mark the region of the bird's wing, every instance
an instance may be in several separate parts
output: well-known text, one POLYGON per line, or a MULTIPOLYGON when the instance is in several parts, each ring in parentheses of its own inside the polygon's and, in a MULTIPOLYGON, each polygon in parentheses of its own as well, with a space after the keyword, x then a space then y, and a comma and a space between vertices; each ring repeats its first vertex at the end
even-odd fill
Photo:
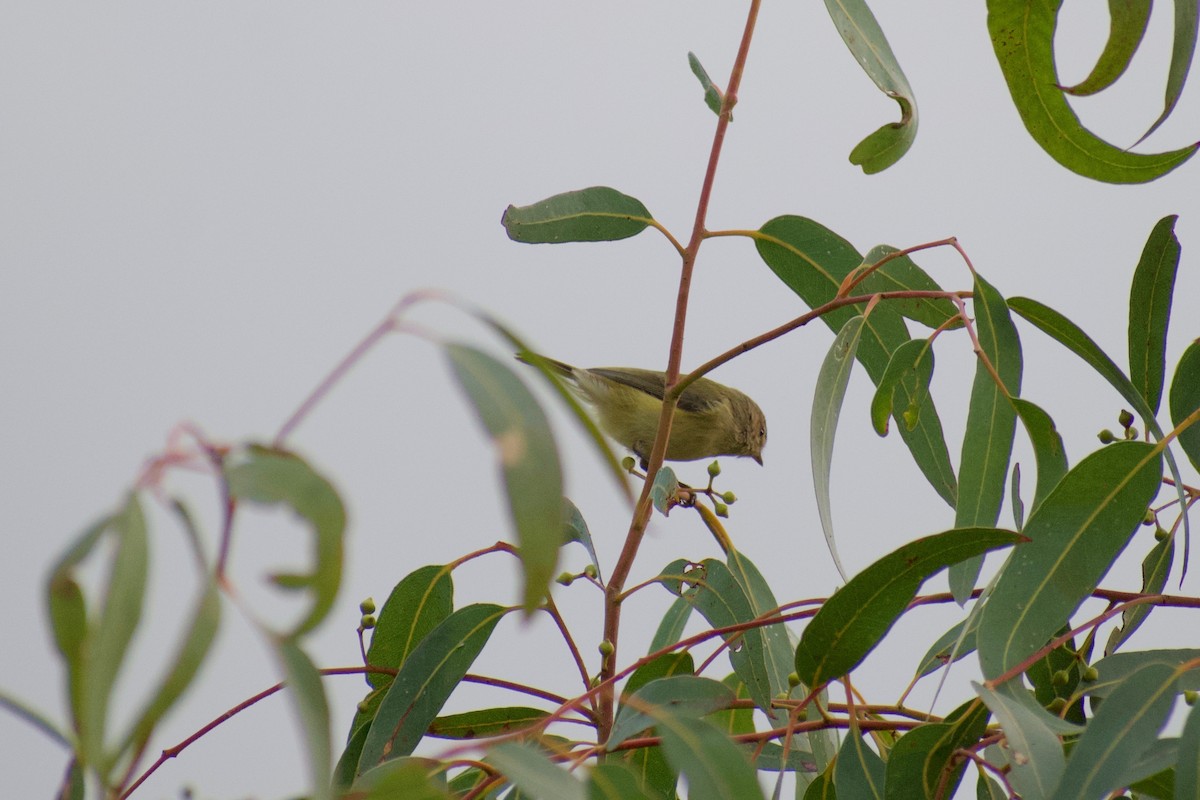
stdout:
MULTIPOLYGON (((659 400, 663 398, 665 391, 665 377, 662 372, 630 368, 619 369, 611 368, 591 368, 590 372, 613 381, 642 391, 659 400)), ((683 392, 677 407, 684 411, 701 412, 711 408, 713 404, 702 401, 694 390, 696 383, 683 392)))

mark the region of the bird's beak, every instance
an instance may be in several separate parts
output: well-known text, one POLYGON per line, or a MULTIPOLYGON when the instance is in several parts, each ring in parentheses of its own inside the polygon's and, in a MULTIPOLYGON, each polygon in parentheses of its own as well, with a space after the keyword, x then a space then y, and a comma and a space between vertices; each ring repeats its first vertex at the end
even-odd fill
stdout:
POLYGON ((756 461, 761 467, 763 464, 763 460, 761 455, 756 455, 751 457, 754 459, 752 460, 756 461))

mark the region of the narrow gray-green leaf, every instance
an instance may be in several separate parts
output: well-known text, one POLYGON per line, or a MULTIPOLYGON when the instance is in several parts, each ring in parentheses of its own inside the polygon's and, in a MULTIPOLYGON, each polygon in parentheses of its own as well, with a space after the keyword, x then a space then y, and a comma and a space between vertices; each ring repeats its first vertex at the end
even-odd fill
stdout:
POLYGON ((276 648, 285 672, 289 697, 300 721, 305 747, 305 762, 308 766, 311 782, 309 796, 315 800, 330 800, 332 796, 331 780, 332 776, 331 761, 332 749, 328 706, 318 670, 292 637, 281 637, 276 640, 276 648))
MULTIPOLYGON (((1180 359, 1173 376, 1169 397, 1170 412, 1173 425, 1180 426, 1186 418, 1200 408, 1200 338, 1186 348, 1180 359)), ((1179 434, 1178 442, 1195 468, 1200 471, 1200 424, 1193 424, 1179 434)))
POLYGON ((1025 506, 1024 501, 1021 495, 1021 472, 1019 463, 1014 463, 1011 473, 1010 488, 1010 492, 1013 518, 1015 527, 1019 531, 1023 528, 1025 516, 1025 506))
POLYGON ((972 686, 995 716, 1005 734, 1009 764, 1008 781, 1024 800, 1048 800, 1059 783, 1066 766, 1062 747, 1056 734, 1046 726, 1043 720, 1034 714, 1023 704, 1016 701, 1003 692, 989 689, 981 684, 972 682, 972 686))
POLYGON ((359 774, 384 761, 411 754, 446 701, 468 670, 507 610, 493 604, 475 604, 456 610, 421 641, 404 662, 382 703, 363 746, 358 769, 359 774))
POLYGON ((668 760, 674 766, 688 779, 689 800, 754 800, 764 797, 754 770, 741 749, 722 733, 706 721, 686 718, 660 712, 656 719, 656 728, 662 739, 662 746, 668 760))
MULTIPOLYGON (((384 668, 399 669, 416 646, 453 612, 453 581, 450 569, 444 565, 426 565, 408 574, 393 588, 378 614, 367 655, 367 664, 384 668)), ((366 680, 374 688, 390 685, 394 676, 383 673, 367 673, 366 680)))
POLYGON ((546 596, 550 582, 554 577, 563 537, 562 475, 557 448, 546 416, 531 393, 506 364, 473 347, 451 343, 444 346, 455 374, 492 439, 503 474, 524 574, 523 604, 527 613, 536 608, 546 596))
POLYGON ((679 486, 679 482, 673 470, 669 467, 663 466, 659 470, 651 487, 651 498, 655 509, 666 516, 673 506, 679 486))
POLYGON ((1181 252, 1181 248, 1174 232, 1175 214, 1160 219, 1151 232, 1134 273, 1129 299, 1128 352, 1131 382, 1145 400, 1151 411, 1157 413, 1161 400, 1165 370, 1165 348, 1175 281, 1181 252))
POLYGON ((858 144, 851 153, 851 162, 862 167, 866 174, 878 173, 898 161, 911 147, 916 135, 918 124, 917 108, 912 90, 880 26, 864 0, 826 0, 826 8, 845 43, 866 73, 883 93, 897 101, 901 110, 901 120, 881 127, 858 144))
POLYGON ((919 677, 923 677, 936 671, 947 664, 955 662, 976 650, 975 636, 978 626, 978 615, 973 613, 966 619, 954 625, 933 643, 922 658, 915 673, 919 677), (964 626, 967 630, 964 636, 964 626))
POLYGON ((814 489, 822 529, 834 564, 844 581, 849 579, 837 551, 832 519, 830 491, 830 476, 834 443, 838 421, 864 320, 863 316, 855 316, 842 326, 824 360, 817 377, 810 421, 810 451, 814 489))
POLYGON ((1015 548, 984 609, 978 634, 980 660, 985 677, 996 678, 1018 664, 1058 631, 1096 587, 1142 521, 1147 506, 1157 493, 1163 469, 1159 453, 1152 445, 1136 442, 1120 442, 1095 451, 1067 473, 1027 522, 1024 532, 1032 541, 1015 548))
POLYGON ((661 620, 649 647, 647 652, 655 652, 663 648, 674 644, 680 640, 692 610, 692 606, 684 597, 679 597, 671 605, 661 620))
MULTIPOLYGON (((766 650, 766 661, 772 696, 779 696, 788 692, 790 688, 788 677, 792 671, 794 658, 794 649, 785 625, 781 622, 760 628, 766 650)), ((780 605, 769 585, 759 569, 742 553, 733 550, 728 557, 729 569, 744 590, 755 618, 762 618, 777 611, 780 605)), ((780 725, 786 723, 786 710, 775 711, 780 725)))
POLYGON ((1143 38, 1150 15, 1152 0, 1109 0, 1110 30, 1104 49, 1089 75, 1081 82, 1071 87, 1063 87, 1063 91, 1075 96, 1088 96, 1108 88, 1124 73, 1143 38))
POLYGON ((605 743, 605 748, 610 751, 627 739, 642 730, 653 725, 656 715, 665 712, 676 717, 698 719, 720 709, 728 708, 736 698, 734 692, 721 682, 692 675, 677 675, 651 681, 623 700, 609 738, 605 743))
POLYGON ((1026 431, 1033 449, 1037 468, 1037 480, 1033 502, 1030 507, 1031 512, 1037 509, 1069 469, 1064 444, 1053 420, 1043 409, 1031 402, 1020 398, 1010 398, 1011 402, 1026 431))
POLYGON ((542 752, 529 744, 517 742, 504 742, 489 749, 488 758, 513 784, 520 788, 522 795, 537 800, 586 800, 585 785, 565 770, 554 763, 542 752))
MULTIPOLYGON (((759 254, 774 273, 812 309, 834 300, 844 278, 863 263, 863 259, 848 241, 813 220, 787 214, 770 220, 754 236, 759 254)), ((900 423, 899 432, 918 466, 938 494, 953 508, 956 501, 957 484, 939 417, 931 396, 927 394, 918 404, 915 428, 900 423)), ((866 319, 856 355, 874 385, 878 385, 896 348, 910 339, 903 317, 888 303, 880 303, 866 319)), ((820 317, 835 333, 851 318, 864 312, 865 304, 840 308, 820 317)), ((902 383, 895 401, 896 409, 910 408, 914 400, 902 383)))
POLYGON ((925 580, 952 564, 987 551, 1010 546, 1025 539, 1018 534, 1004 530, 980 528, 951 530, 911 542, 880 559, 857 575, 826 602, 805 628, 796 651, 796 670, 802 682, 812 688, 844 675, 858 665, 878 643, 908 606, 925 580))
POLYGON ((364 775, 354 783, 352 796, 357 800, 395 800, 399 798, 406 800, 454 800, 454 796, 428 776, 430 768, 425 760, 417 758, 405 758, 392 761, 379 766, 364 775))
MULTIPOLYGON (((1165 587, 1173 561, 1174 551, 1174 541, 1170 538, 1156 542, 1142 562, 1142 594, 1160 594, 1165 587)), ((1143 603, 1123 610, 1120 626, 1112 630, 1105 648, 1105 655, 1112 655, 1142 624, 1156 606, 1149 603, 1143 603)))
POLYGON ((285 504, 309 524, 313 538, 311 571, 299 574, 276 574, 271 577, 276 585, 283 589, 308 591, 312 597, 310 610, 288 635, 297 637, 315 628, 327 615, 336 598, 342 574, 343 540, 346 523, 345 509, 333 485, 297 455, 283 450, 250 445, 244 459, 225 466, 225 476, 231 495, 239 499, 265 505, 285 504))
MULTIPOLYGON (((974 309, 978 342, 982 351, 977 362, 959 464, 959 487, 955 527, 987 527, 995 524, 1001 510, 1015 432, 1016 413, 1009 399, 1020 395, 1023 364, 1020 341, 1003 296, 981 276, 976 274, 974 284, 974 309)), ((981 555, 950 567, 949 584, 955 599, 960 605, 965 603, 974 588, 983 560, 981 555)))
POLYGON ((977 699, 972 699, 957 709, 943 723, 928 723, 912 729, 899 738, 890 751, 886 767, 886 799, 891 800, 934 800, 953 796, 965 770, 965 761, 955 755, 958 750, 974 745, 983 735, 988 718, 987 707, 977 699))
POLYGON ((1151 135, 1172 113, 1182 93, 1196 48, 1199 16, 1197 0, 1174 0, 1174 27, 1172 52, 1164 98, 1164 108, 1160 115, 1143 136, 1139 139, 1139 143, 1151 135))
POLYGON ((510 239, 523 243, 551 243, 605 241, 624 239, 636 235, 645 229, 653 219, 647 208, 638 200, 609 187, 596 186, 555 195, 533 204, 520 207, 509 205, 501 219, 510 239))
POLYGON ((1009 795, 995 781, 988 777, 986 773, 980 771, 977 782, 976 795, 977 800, 1008 800, 1009 795))
POLYGON ((529 728, 549 716, 549 712, 527 707, 512 707, 490 708, 450 715, 438 716, 429 726, 428 733, 429 737, 448 739, 469 739, 484 738, 529 728))
MULTIPOLYGON (((705 559, 701 564, 704 577, 694 588, 682 593, 715 629, 752 621, 758 616, 743 587, 725 563, 715 559, 705 559)), ((773 692, 766 641, 762 628, 752 628, 728 636, 730 663, 746 685, 755 704, 765 711, 769 709, 773 692)))
POLYGON ((1175 797, 1190 800, 1200 797, 1200 706, 1194 706, 1189 713, 1180 738, 1179 745, 1180 758, 1176 766, 1175 777, 1175 797))
MULTIPOLYGON (((1200 659, 1200 649, 1162 649, 1158 650, 1119 652, 1101 659, 1093 665, 1098 674, 1097 680, 1085 685, 1086 690, 1090 697, 1104 698, 1133 674, 1148 664, 1161 663, 1176 668, 1185 663, 1200 659)), ((1183 690, 1200 690, 1200 669, 1194 669, 1180 674, 1178 689, 1183 690)))
POLYGON ((691 70, 700 83, 704 91, 704 102, 715 114, 720 115, 723 97, 694 53, 688 52, 688 61, 691 70))
POLYGON ((885 796, 886 767, 879 755, 869 748, 863 736, 853 727, 843 741, 834 769, 834 781, 840 796, 860 800, 883 800, 885 796))
POLYGON ((1015 105, 1029 134, 1049 155, 1065 167, 1081 175, 1110 183, 1143 183, 1161 177, 1187 161, 1196 151, 1196 145, 1157 154, 1133 153, 1102 140, 1082 125, 1059 87, 1053 50, 1056 24, 1062 0, 988 0, 988 28, 995 54, 1015 105))
POLYGON ((612 760, 597 764, 590 770, 587 786, 587 800, 659 800, 658 796, 652 796, 646 787, 639 783, 637 776, 624 764, 612 760))
POLYGON ((1122 781, 1129 769, 1149 743, 1157 737, 1174 705, 1176 693, 1176 672, 1172 667, 1162 664, 1147 664, 1110 693, 1093 716, 1071 753, 1057 791, 1053 794, 1054 800, 1087 800, 1105 796, 1125 785, 1122 781))

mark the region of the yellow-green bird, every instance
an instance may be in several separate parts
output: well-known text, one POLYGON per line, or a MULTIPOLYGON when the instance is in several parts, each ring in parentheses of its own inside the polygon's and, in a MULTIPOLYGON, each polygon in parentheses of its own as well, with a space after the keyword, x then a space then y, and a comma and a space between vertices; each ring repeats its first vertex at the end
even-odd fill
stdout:
MULTIPOLYGON (((701 377, 688 386, 678 399, 665 459, 675 461, 691 461, 725 455, 751 458, 761 465, 767 433, 765 416, 759 406, 743 392, 701 377)), ((621 367, 580 368, 545 357, 537 357, 561 375, 580 398, 596 410, 600 427, 617 442, 631 450, 645 465, 656 434, 665 390, 665 372, 621 367)), ((533 364, 533 356, 519 355, 522 361, 533 364)))

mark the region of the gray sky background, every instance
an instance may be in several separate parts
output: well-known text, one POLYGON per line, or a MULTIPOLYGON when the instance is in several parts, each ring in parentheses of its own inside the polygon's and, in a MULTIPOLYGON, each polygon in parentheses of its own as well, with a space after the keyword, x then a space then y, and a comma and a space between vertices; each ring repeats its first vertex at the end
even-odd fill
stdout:
MULTIPOLYGON (((504 318, 551 355, 585 365, 664 366, 678 272, 672 250, 653 232, 615 244, 528 247, 509 243, 498 221, 505 207, 600 183, 639 197, 680 239, 687 237, 715 121, 686 62, 691 49, 723 86, 741 31, 745 4, 703 3, 192 3, 77 4, 12 0, 0 7, 0 432, 0 480, 9 555, 0 561, 0 686, 63 720, 62 678, 44 621, 43 579, 57 555, 91 520, 113 507, 177 422, 192 421, 216 441, 267 440, 324 374, 408 291, 441 287, 504 318)), ((1110 187, 1066 173, 1025 135, 990 50, 982 4, 877 2, 875 10, 917 94, 922 127, 911 154, 885 173, 867 178, 845 158, 857 140, 898 114, 855 64, 819 3, 765 3, 716 185, 709 228, 755 228, 780 213, 810 215, 865 250, 882 242, 901 247, 956 234, 980 271, 1004 293, 1034 296, 1068 314, 1122 364, 1130 274, 1153 223, 1173 212, 1184 248, 1167 367, 1200 331, 1191 312, 1200 293, 1197 162, 1150 186, 1110 187)), ((320 666, 357 664, 357 601, 370 594, 380 602, 405 573, 488 545, 510 534, 491 449, 433 345, 413 336, 393 336, 371 353, 293 435, 292 444, 335 481, 348 505, 351 525, 342 603, 309 644, 320 666)), ((730 363, 713 376, 755 396, 771 421, 765 468, 726 459, 718 487, 738 493, 729 530, 784 601, 826 595, 838 584, 812 503, 807 434, 813 380, 832 335, 815 325, 730 363)), ((869 430, 867 379, 853 377, 834 462, 834 512, 844 564, 855 572, 907 540, 950 527, 954 516, 920 477, 900 442, 869 430)), ((135 797, 176 797, 185 785, 207 798, 284 797, 305 787, 286 703, 277 696, 221 727, 160 771, 135 797)), ((684 362, 692 366, 805 310, 743 239, 706 242, 696 274, 684 362)), ((1066 438, 1073 464, 1094 448, 1096 430, 1116 426, 1117 394, 1025 325, 1025 396, 1049 410, 1066 438)), ((278 678, 267 649, 239 609, 228 603, 215 657, 151 750, 168 746, 278 678)), ((127 719, 156 670, 195 585, 178 532, 155 510, 153 600, 114 713, 127 719)), ((1086 124, 1118 144, 1132 143, 1160 111, 1171 11, 1161 6, 1129 75, 1105 95, 1075 104, 1086 124)), ((269 620, 299 613, 263 586, 262 574, 303 562, 306 541, 279 516, 246 514, 239 523, 233 574, 247 606, 269 620)), ((606 569, 615 559, 627 519, 616 492, 574 427, 556 408, 569 491, 590 524, 606 569)), ((549 626, 505 621, 476 669, 577 692, 578 678, 549 626)), ((871 700, 894 701, 929 642, 959 618, 952 608, 910 614, 856 678, 871 700)), ((11 716, 0 713, 0 779, 5 797, 48 797, 66 761, 58 747, 11 716)), ((632 581, 646 580, 679 555, 699 560, 717 551, 693 514, 656 517, 632 581)), ((965 336, 942 337, 935 390, 955 457, 974 365, 965 336)), ((1085 76, 1108 30, 1101 3, 1067 3, 1060 38, 1060 75, 1069 82, 1085 76)), ((462 571, 458 602, 517 600, 511 561, 496 556, 462 571)), ((594 669, 600 595, 582 583, 557 594, 594 669)), ((633 599, 622 650, 626 662, 643 651, 669 595, 653 586, 633 599)), ((465 314, 433 305, 416 308, 411 319, 444 336, 505 350, 465 314)), ((1175 115, 1141 151, 1174 149, 1198 138, 1200 109, 1194 80, 1175 115)), ((217 520, 211 480, 179 474, 167 486, 189 497, 213 543, 217 520)), ((328 680, 339 742, 364 686, 357 677, 328 680)), ((970 288, 963 263, 948 250, 917 259, 947 288, 970 288)), ((1158 611, 1135 646, 1180 645, 1179 615, 1158 611)), ((1148 531, 1107 585, 1134 590, 1148 531)), ((935 710, 948 711, 965 693, 972 662, 957 668, 935 710)), ((498 699, 477 691, 456 699, 455 711, 498 699)), ((703 462, 678 468, 682 480, 703 483, 703 462)), ((567 549, 567 565, 579 569, 583 553, 567 549)), ((1180 591, 1199 591, 1194 570, 1180 591)), ((913 703, 930 703, 932 684, 913 703)))

